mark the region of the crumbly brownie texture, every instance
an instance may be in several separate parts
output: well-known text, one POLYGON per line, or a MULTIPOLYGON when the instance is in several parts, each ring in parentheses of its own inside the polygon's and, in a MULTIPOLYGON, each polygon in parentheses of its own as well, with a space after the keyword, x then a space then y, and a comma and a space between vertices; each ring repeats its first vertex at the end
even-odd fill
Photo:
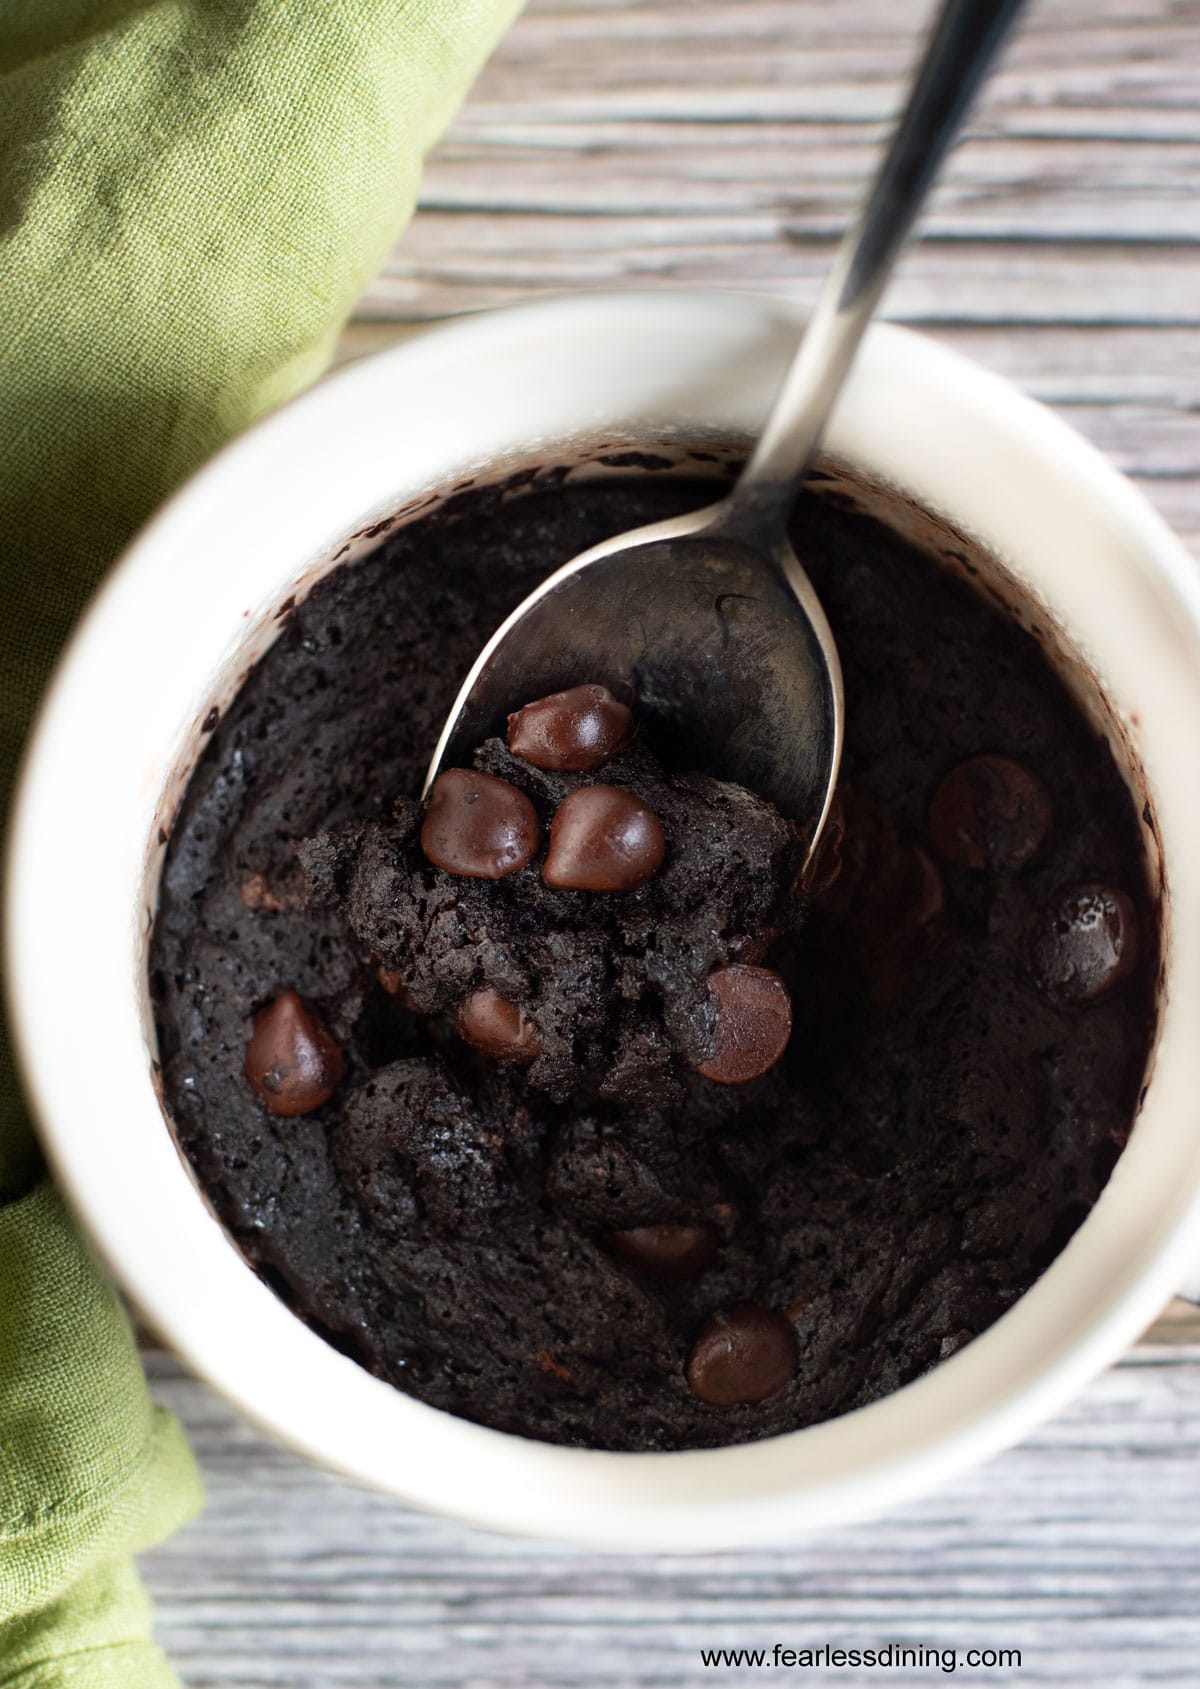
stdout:
POLYGON ((542 841, 572 792, 634 794, 660 823, 670 846, 664 864, 638 888, 615 894, 547 885, 550 858, 539 847, 528 864, 499 878, 470 877, 436 868, 421 847, 422 805, 401 797, 392 822, 355 824, 302 843, 298 853, 309 883, 309 905, 340 905, 345 924, 386 970, 385 979, 421 1018, 451 1017, 483 990, 517 1007, 529 1022, 528 1059, 516 1088, 578 1105, 611 1103, 660 1110, 684 1105, 686 1072, 713 1054, 717 1016, 708 976, 728 963, 759 961, 777 928, 799 924, 793 894, 803 860, 794 832, 771 807, 742 788, 699 775, 668 776, 645 745, 636 744, 591 772, 560 772, 535 769, 494 738, 481 747, 475 766, 530 798, 542 841))
POLYGON ((927 1370, 997 1318, 1063 1247, 1099 1193, 1126 1138, 1148 1058, 1157 950, 1131 803, 1114 766, 1029 637, 887 529, 813 493, 800 503, 794 535, 839 639, 848 696, 842 800, 803 923, 792 901, 794 842, 774 811, 740 789, 660 766, 640 740, 591 771, 540 771, 496 741, 480 749, 479 769, 520 788, 536 811, 539 845, 565 796, 605 782, 636 793, 663 821, 662 867, 634 891, 590 892, 546 885, 539 853, 495 880, 447 873, 423 853, 417 796, 426 758, 462 673, 496 624, 550 568, 606 535, 701 503, 713 489, 661 474, 522 490, 469 489, 327 579, 298 607, 213 734, 172 832, 151 956, 165 1094, 179 1140, 222 1219, 261 1274, 328 1339, 404 1390, 471 1419, 557 1442, 622 1449, 716 1446, 803 1426, 871 1400, 927 1370), (704 979, 764 961, 785 980, 795 1028, 781 1061, 747 1083, 716 1083, 702 1072, 720 1006, 704 979))

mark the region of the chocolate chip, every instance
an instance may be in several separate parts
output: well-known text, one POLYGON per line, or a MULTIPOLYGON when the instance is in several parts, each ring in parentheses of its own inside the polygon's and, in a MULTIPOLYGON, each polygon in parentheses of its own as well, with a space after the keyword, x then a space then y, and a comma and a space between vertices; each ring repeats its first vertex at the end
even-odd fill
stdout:
POLYGON ((603 686, 592 683, 549 695, 508 716, 507 748, 516 756, 540 769, 562 771, 590 771, 600 766, 628 746, 634 735, 633 713, 603 686))
POLYGON ((648 1225, 610 1233, 605 1241, 610 1251, 629 1267, 656 1285, 665 1288, 682 1285, 700 1274, 713 1262, 717 1251, 717 1233, 713 1226, 702 1223, 648 1225))
POLYGON ((826 891, 834 884, 842 870, 843 852, 846 830, 846 812, 841 793, 835 792, 825 823, 814 850, 804 870, 803 877, 804 889, 812 896, 817 896, 826 891))
POLYGON ((1061 889, 1041 913, 1031 941, 1031 959, 1035 979, 1048 996, 1062 1002, 1082 1003, 1096 1000, 1127 976, 1136 964, 1139 947, 1137 916, 1131 899, 1121 890, 1099 883, 1084 883, 1061 889))
POLYGON ((1003 755, 984 754, 967 759, 946 774, 933 795, 928 816, 929 837, 938 853, 950 864, 974 870, 1016 870, 1029 861, 1043 844, 1052 822, 1052 802, 1042 782, 1021 764, 1003 755))
POLYGON ((307 1006, 295 991, 287 990, 254 1016, 252 1034, 245 1048, 244 1075, 257 1098, 271 1114, 296 1117, 314 1110, 329 1099, 343 1075, 343 1054, 318 1015, 307 1006))
POLYGON ((940 898, 940 873, 922 849, 902 835, 892 814, 880 804, 849 787, 838 794, 837 874, 826 874, 823 884, 811 887, 837 921, 844 922, 873 939, 882 931, 920 924, 926 904, 940 898))
POLYGON ((763 1074, 778 1061, 786 1047, 792 1028, 792 1004, 781 976, 766 968, 735 963, 711 973, 706 983, 718 1006, 714 1050, 699 1066, 699 1072, 710 1080, 727 1084, 742 1083, 763 1074))
POLYGON ((457 1030, 464 1040, 495 1059, 526 1063, 533 1060, 540 1051, 540 1043, 535 1028, 519 1006, 490 989, 476 990, 460 1003, 456 1019, 457 1030))
POLYGON ((777 1312, 753 1306, 743 1306, 715 1317, 701 1333, 694 1346, 687 1367, 687 1380, 694 1394, 708 1404, 718 1407, 757 1404, 780 1392, 795 1374, 799 1359, 796 1335, 791 1325, 777 1312))
POLYGON ((630 791, 598 783, 572 791, 559 806, 551 822, 549 847, 543 870, 544 881, 553 888, 608 892, 633 890, 649 881, 661 865, 665 854, 665 841, 659 818, 630 791))
POLYGON ((843 832, 839 853, 840 872, 817 890, 822 906, 841 930, 862 977, 862 983, 870 1002, 881 1008, 895 1002, 910 986, 914 973, 927 964, 938 935, 931 929, 946 905, 942 871, 921 845, 903 834, 893 815, 874 800, 848 787, 840 791, 843 832))
POLYGON ((527 865, 539 845, 539 831, 536 813, 530 800, 512 784, 487 774, 465 769, 450 769, 439 774, 432 787, 419 839, 424 853, 437 867, 464 877, 499 879, 527 865))

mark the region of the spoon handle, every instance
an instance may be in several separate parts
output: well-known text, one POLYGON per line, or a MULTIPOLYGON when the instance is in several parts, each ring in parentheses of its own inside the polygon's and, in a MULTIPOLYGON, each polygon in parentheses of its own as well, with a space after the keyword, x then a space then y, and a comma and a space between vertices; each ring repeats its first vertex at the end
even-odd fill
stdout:
POLYGON ((844 239, 752 457, 725 504, 729 519, 735 524, 744 511, 756 521, 774 520, 782 527, 899 252, 971 100, 1024 0, 944 0, 905 108, 859 216, 844 239))

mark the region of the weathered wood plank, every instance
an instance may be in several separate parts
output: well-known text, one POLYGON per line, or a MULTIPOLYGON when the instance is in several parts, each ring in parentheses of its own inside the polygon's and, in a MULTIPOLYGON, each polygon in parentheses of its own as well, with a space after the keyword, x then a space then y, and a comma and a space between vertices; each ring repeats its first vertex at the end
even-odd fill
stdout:
MULTIPOLYGON (((892 110, 915 55, 923 23, 933 11, 932 0, 856 0, 833 8, 823 0, 739 0, 735 10, 720 0, 535 0, 493 57, 460 123, 485 119, 497 99, 503 103, 515 78, 527 79, 526 96, 561 111, 567 106, 593 112, 618 99, 622 117, 642 108, 655 118, 698 109, 760 113, 764 108, 743 102, 750 91, 770 89, 765 113, 827 116, 837 123, 853 122, 866 110, 880 117, 892 110)), ((1085 110, 1098 107, 1189 108, 1194 67, 1186 56, 1196 15, 1194 0, 1097 0, 1056 0, 1030 7, 985 94, 986 111, 1045 104, 1051 88, 1062 106, 1085 110)))
MULTIPOLYGON (((588 287, 701 285, 780 292, 814 298, 836 243, 791 233, 786 219, 757 212, 740 217, 654 216, 541 217, 522 211, 468 215, 430 210, 421 215, 364 296, 360 317, 428 317, 550 293, 588 287)), ((925 240, 904 256, 887 295, 886 315, 915 324, 1053 324, 1200 326, 1197 254, 1183 245, 1132 247, 1101 242, 1058 245, 1050 241, 925 240)))
MULTIPOLYGON (((155 1361, 156 1387, 188 1424, 208 1476, 211 1498, 207 1515, 145 1561, 162 1639, 191 1689, 360 1685, 678 1686, 752 1680, 750 1675, 702 1669, 700 1647, 883 1643, 1016 1647, 1024 1652, 1020 1683, 1193 1685, 1200 1638, 1200 1517, 1195 1506, 1194 1475, 1200 1454, 1200 1348, 1153 1348, 1099 1380, 1081 1400, 1018 1449, 876 1525, 864 1524, 800 1546, 704 1556, 605 1556, 495 1537, 422 1516, 317 1472, 265 1440, 166 1360, 155 1361)), ((929 1670, 887 1673, 897 1684, 936 1681, 929 1670)))
MULTIPOLYGON (((426 180, 422 203, 428 208, 502 214, 513 211, 570 216, 657 216, 668 220, 775 212, 785 219, 790 239, 802 231, 818 237, 841 233, 878 151, 884 125, 861 131, 833 126, 706 123, 692 120, 667 124, 636 121, 621 124, 619 177, 612 171, 614 147, 587 124, 529 123, 461 133, 442 149, 426 180)), ((927 236, 1031 238, 1050 232, 1055 240, 1200 242, 1200 210, 1195 189, 1200 166, 1200 124, 1194 141, 1132 145, 1128 135, 1064 139, 988 133, 962 146, 923 220, 927 236)))
MULTIPOLYGON (((710 212, 791 211, 793 227, 826 234, 842 225, 900 99, 926 0, 832 8, 812 0, 739 0, 735 23, 722 0, 630 7, 615 18, 609 5, 552 6, 535 2, 485 72, 466 110, 430 162, 424 193, 427 205, 501 212, 539 207, 571 214, 652 212, 668 218, 710 212)), ((1200 123, 1194 96, 1195 4, 1085 7, 1073 3, 1034 8, 986 93, 926 221, 932 233, 1052 234, 1055 239, 1200 238, 1195 182, 1200 123)))
MULTIPOLYGON (((862 185, 899 98, 928 0, 857 0, 835 9, 816 0, 738 0, 735 19, 725 0, 652 0, 627 8, 603 0, 535 1, 482 75, 471 101, 428 165, 422 214, 363 304, 366 315, 431 316, 556 288, 650 281, 812 290, 862 185)), ((888 305, 903 320, 1195 324, 1200 306, 1192 250, 1200 239, 1200 116, 1195 53, 1200 0, 1105 1, 1062 0, 1032 9, 926 217, 927 243, 909 258, 888 305)))
MULTIPOLYGON (((859 0, 833 9, 819 0, 739 0, 734 19, 726 0, 535 0, 482 75, 469 104, 429 162, 422 212, 366 296, 349 347, 366 345, 376 323, 409 322, 577 287, 721 285, 812 297, 898 100, 928 0, 859 0)), ((887 300, 888 315, 936 334, 1055 405, 1140 483, 1186 540, 1200 536, 1200 284, 1200 67, 1200 0, 1062 0, 1032 8, 928 214, 925 240, 907 258, 887 300)))

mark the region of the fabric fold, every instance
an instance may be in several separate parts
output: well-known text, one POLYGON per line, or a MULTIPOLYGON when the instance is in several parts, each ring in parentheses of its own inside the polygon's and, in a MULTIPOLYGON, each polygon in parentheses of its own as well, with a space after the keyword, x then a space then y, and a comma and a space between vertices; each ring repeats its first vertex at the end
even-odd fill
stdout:
POLYGON ((152 1608, 130 1559, 119 1557, 98 1563, 79 1578, 64 1595, 25 1617, 0 1626, 0 1689, 170 1689, 178 1682, 161 1648, 152 1639, 152 1608))
MULTIPOLYGON (((104 569, 166 494, 222 441, 310 382, 325 366, 341 326, 413 208, 422 160, 517 6, 513 0, 0 0, 0 686, 0 814, 6 813, 20 748, 56 653, 104 569)), ((0 1685, 152 1689, 173 1679, 150 1639, 148 1610, 127 1557, 175 1528, 201 1501, 197 1472, 175 1422, 150 1405, 128 1319, 41 1173, 7 1048, 0 1038, 0 1685)), ((117 982, 76 980, 63 957, 64 1060, 70 1060, 69 1017, 117 982)), ((107 1130, 106 1099, 98 1090, 92 1131, 107 1130)))

